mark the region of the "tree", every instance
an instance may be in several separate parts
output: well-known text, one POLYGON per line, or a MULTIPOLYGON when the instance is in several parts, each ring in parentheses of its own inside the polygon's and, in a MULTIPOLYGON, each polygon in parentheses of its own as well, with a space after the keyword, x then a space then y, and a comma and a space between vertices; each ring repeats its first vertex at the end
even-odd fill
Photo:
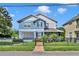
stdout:
POLYGON ((5 36, 10 37, 11 37, 11 29, 12 25, 11 21, 12 19, 7 10, 5 9, 7 8, 0 7, 0 37, 7 37, 5 36))
POLYGON ((63 41, 65 41, 65 29, 62 27, 58 27, 60 28, 56 28, 63 31, 61 34, 61 37, 63 37, 63 41))

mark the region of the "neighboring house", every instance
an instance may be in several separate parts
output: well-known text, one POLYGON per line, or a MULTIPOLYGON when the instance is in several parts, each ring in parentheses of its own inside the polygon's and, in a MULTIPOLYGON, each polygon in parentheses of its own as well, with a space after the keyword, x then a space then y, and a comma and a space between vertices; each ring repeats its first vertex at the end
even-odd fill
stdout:
POLYGON ((67 22, 63 25, 65 30, 65 38, 79 38, 79 14, 77 15, 71 19, 71 20, 67 22))
POLYGON ((31 15, 27 16, 22 19, 18 21, 19 25, 19 37, 20 39, 31 40, 37 38, 41 38, 41 36, 45 35, 43 34, 48 34, 48 35, 53 32, 56 33, 63 32, 60 30, 58 30, 56 29, 57 23, 58 22, 40 13, 39 14, 33 15, 31 15))

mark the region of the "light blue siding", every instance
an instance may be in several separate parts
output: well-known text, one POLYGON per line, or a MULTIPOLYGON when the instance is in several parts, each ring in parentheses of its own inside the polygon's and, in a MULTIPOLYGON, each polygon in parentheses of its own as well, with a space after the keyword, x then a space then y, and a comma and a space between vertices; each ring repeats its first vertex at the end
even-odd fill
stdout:
POLYGON ((33 21, 29 22, 31 21, 27 22, 25 22, 19 23, 19 29, 36 29, 41 28, 45 28, 46 25, 44 21, 40 20, 39 20, 34 23, 33 21))

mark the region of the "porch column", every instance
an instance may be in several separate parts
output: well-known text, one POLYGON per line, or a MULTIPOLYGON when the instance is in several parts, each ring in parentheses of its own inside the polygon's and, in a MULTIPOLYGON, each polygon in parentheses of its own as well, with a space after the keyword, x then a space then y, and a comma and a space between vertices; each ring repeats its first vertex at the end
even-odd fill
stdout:
POLYGON ((19 38, 22 39, 22 33, 23 32, 19 31, 19 38))
POLYGON ((36 38, 36 32, 34 32, 34 38, 36 38))
POLYGON ((43 35, 44 37, 44 33, 43 31, 43 35))

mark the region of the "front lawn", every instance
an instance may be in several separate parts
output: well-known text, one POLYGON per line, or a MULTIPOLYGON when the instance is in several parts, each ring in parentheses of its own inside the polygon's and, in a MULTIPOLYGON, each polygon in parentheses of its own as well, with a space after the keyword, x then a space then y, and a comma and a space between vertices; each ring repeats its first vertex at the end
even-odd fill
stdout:
POLYGON ((45 51, 79 51, 79 43, 73 43, 61 42, 54 42, 50 43, 45 43, 44 46, 45 51))
POLYGON ((32 51, 34 49, 35 45, 35 43, 34 42, 30 42, 20 43, 15 43, 17 44, 13 43, 9 44, 11 42, 6 42, 7 45, 6 46, 3 41, 3 44, 1 41, 0 47, 0 51, 32 51))
POLYGON ((22 43, 21 45, 26 46, 34 46, 35 44, 35 42, 24 42, 26 43, 22 43))
POLYGON ((44 43, 44 46, 79 46, 79 43, 73 43, 61 42, 51 42, 49 43, 44 43))
POLYGON ((0 46, 0 51, 32 51, 34 48, 34 46, 0 46))

